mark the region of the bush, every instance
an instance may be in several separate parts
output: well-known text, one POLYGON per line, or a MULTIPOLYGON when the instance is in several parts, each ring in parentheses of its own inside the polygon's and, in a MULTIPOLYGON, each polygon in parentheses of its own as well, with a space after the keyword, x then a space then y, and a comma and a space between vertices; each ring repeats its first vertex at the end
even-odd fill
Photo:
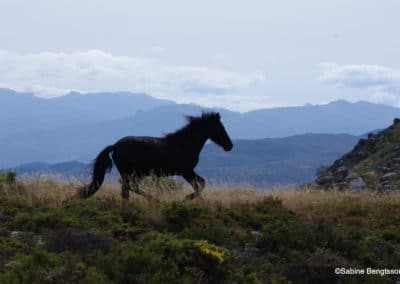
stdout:
POLYGON ((185 203, 174 201, 174 202, 162 204, 162 212, 166 219, 170 228, 174 230, 179 231, 184 228, 188 224, 189 224, 203 212, 203 208, 196 204, 185 203))
POLYGON ((17 177, 16 173, 12 171, 3 171, 5 172, 0 172, 0 191, 3 187, 3 185, 11 186, 15 185, 16 181, 16 177, 17 177))
POLYGON ((207 224, 207 226, 197 225, 186 227, 179 235, 183 237, 195 240, 199 240, 204 239, 219 245, 227 241, 228 238, 236 237, 233 230, 223 225, 217 225, 207 224))

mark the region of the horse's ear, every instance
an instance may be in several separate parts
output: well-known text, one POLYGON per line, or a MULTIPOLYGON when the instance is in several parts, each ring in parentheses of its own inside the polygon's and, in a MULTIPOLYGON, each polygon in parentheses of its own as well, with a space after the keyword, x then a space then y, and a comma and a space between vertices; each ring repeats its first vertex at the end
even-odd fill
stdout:
POLYGON ((195 118, 194 116, 189 115, 185 115, 185 117, 188 122, 192 122, 195 118))
POLYGON ((221 117, 220 113, 218 111, 217 116, 217 118, 220 119, 221 117))

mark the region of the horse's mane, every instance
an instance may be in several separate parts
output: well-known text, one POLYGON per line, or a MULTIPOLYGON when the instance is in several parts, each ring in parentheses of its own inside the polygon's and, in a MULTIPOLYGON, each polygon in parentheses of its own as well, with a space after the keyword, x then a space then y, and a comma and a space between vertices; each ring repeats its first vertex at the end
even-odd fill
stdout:
POLYGON ((169 140, 172 140, 186 136, 188 134, 192 133, 192 132, 203 128, 206 124, 205 122, 207 122, 213 119, 219 118, 220 117, 219 113, 210 111, 211 112, 204 112, 204 110, 200 116, 185 116, 186 120, 187 120, 187 124, 182 127, 174 132, 168 133, 163 137, 169 140))

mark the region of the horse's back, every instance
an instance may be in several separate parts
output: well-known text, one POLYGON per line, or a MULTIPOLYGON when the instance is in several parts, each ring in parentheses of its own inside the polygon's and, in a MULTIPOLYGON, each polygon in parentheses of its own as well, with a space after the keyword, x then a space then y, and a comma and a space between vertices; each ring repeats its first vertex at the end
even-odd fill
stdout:
POLYGON ((138 154, 145 154, 149 155, 151 153, 156 153, 160 151, 163 146, 160 138, 143 136, 128 136, 119 140, 114 144, 113 151, 115 155, 129 156, 135 154, 141 156, 138 154))
POLYGON ((120 172, 141 172, 146 173, 150 170, 159 167, 165 167, 166 160, 165 156, 168 152, 165 143, 164 144, 161 138, 142 136, 128 136, 119 140, 114 144, 112 156, 115 164, 120 172))

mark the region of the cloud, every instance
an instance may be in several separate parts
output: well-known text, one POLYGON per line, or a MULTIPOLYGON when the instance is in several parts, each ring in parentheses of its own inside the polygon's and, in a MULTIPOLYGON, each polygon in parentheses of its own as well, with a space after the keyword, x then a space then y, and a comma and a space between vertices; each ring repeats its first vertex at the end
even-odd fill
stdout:
POLYGON ((189 101, 187 98, 183 98, 178 102, 183 103, 195 103, 203 106, 212 107, 218 106, 233 110, 244 111, 249 111, 262 108, 270 108, 286 106, 294 106, 286 102, 282 101, 275 103, 271 103, 271 98, 267 96, 263 95, 253 95, 249 96, 226 94, 220 96, 212 94, 203 94, 202 96, 192 97, 189 101))
POLYGON ((23 54, 5 51, 0 51, 0 86, 12 88, 19 90, 31 91, 41 96, 47 97, 58 96, 72 90, 86 92, 126 90, 134 92, 145 92, 156 96, 175 99, 184 96, 200 96, 204 94, 210 95, 214 94, 221 95, 249 88, 264 80, 264 76, 257 73, 251 74, 245 74, 219 69, 195 66, 168 65, 152 59, 113 55, 100 50, 91 50, 68 53, 60 52, 47 52, 23 54))
POLYGON ((370 99, 377 102, 392 102, 400 103, 400 70, 378 65, 368 65, 364 64, 360 65, 342 65, 334 63, 321 63, 322 72, 318 80, 341 87, 361 89, 365 89, 370 96, 370 99))
POLYGON ((390 68, 378 65, 341 65, 334 63, 322 63, 323 72, 320 77, 320 80, 346 87, 360 88, 382 86, 392 85, 393 84, 398 85, 400 81, 400 70, 390 68))

